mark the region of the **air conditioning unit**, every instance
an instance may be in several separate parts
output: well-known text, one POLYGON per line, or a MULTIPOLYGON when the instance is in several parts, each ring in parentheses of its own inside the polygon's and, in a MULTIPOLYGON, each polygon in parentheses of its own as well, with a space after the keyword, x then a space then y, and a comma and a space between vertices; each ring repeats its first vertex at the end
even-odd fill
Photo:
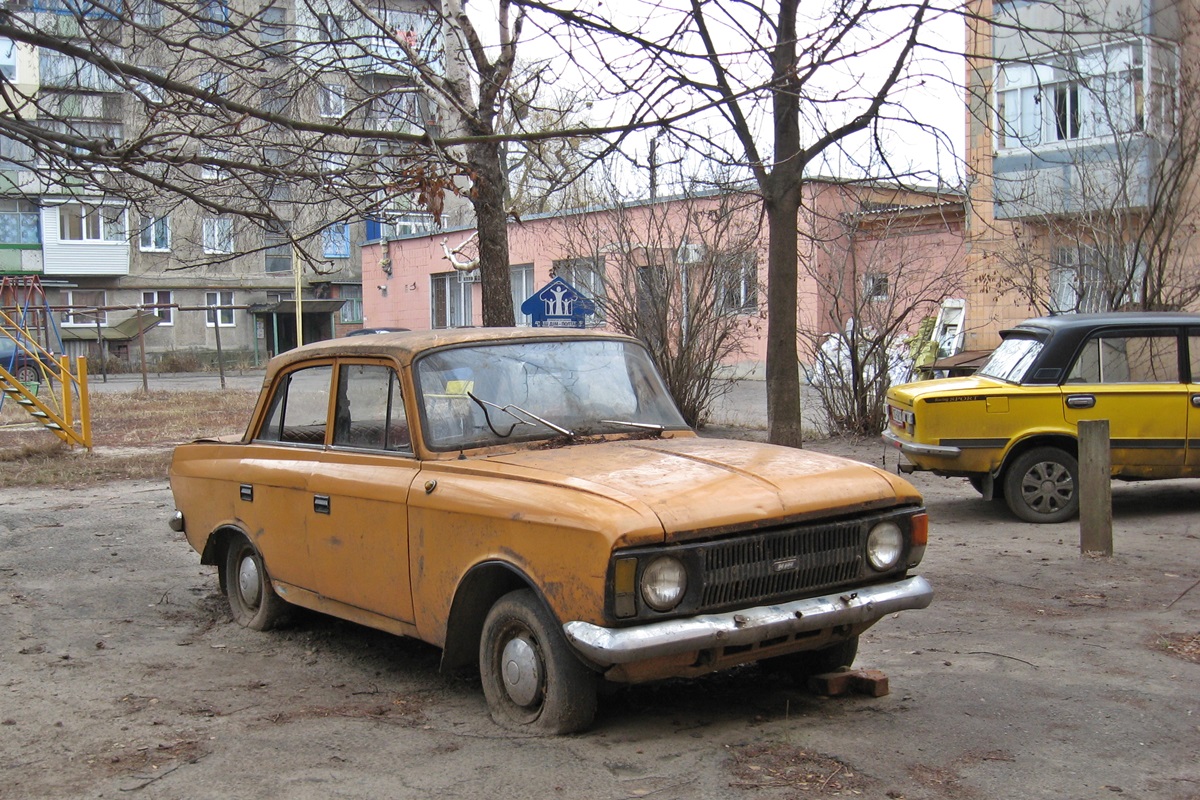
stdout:
POLYGON ((458 271, 459 279, 460 283, 464 284, 479 283, 481 280, 480 269, 476 268, 468 271, 458 271))

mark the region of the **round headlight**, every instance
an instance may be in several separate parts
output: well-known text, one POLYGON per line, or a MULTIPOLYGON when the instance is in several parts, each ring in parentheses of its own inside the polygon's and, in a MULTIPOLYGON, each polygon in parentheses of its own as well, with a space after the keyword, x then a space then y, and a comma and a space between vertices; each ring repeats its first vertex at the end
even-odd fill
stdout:
POLYGON ((867 542, 867 557, 870 564, 876 571, 886 571, 896 566, 902 553, 904 545, 904 537, 901 528, 894 522, 887 521, 877 524, 870 530, 867 542))
POLYGON ((678 559, 668 556, 663 556, 654 560, 644 569, 641 580, 641 595, 646 604, 658 611, 668 611, 676 607, 682 600, 686 590, 687 580, 685 567, 678 559))

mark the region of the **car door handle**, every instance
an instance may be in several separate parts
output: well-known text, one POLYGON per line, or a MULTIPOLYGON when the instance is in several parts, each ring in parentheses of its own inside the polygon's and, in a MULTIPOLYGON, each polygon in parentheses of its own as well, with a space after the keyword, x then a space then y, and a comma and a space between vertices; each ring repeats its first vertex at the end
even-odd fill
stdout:
POLYGON ((1096 403, 1095 395, 1079 394, 1068 395, 1066 399, 1066 404, 1069 408, 1076 409, 1086 409, 1093 408, 1096 403))
POLYGON ((1200 394, 1192 394, 1191 397, 1191 404, 1195 407, 1200 407, 1200 394))
POLYGON ((331 514, 330 497, 326 495, 315 495, 313 500, 314 512, 322 514, 331 514))

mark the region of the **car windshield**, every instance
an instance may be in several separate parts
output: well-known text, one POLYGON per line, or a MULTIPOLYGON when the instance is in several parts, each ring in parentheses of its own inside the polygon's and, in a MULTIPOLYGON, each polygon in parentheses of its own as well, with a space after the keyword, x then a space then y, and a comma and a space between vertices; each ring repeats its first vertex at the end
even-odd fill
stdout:
POLYGON ((981 368, 976 373, 981 376, 988 377, 1012 383, 1020 383, 1025 374, 1042 349, 1044 343, 1038 339, 1021 336, 1004 339, 981 368))
POLYGON ((563 341, 529 341, 517 343, 477 344, 439 351, 421 358, 416 368, 426 443, 433 450, 450 450, 512 442, 611 433, 687 428, 645 350, 633 342, 597 339, 574 339, 563 341))

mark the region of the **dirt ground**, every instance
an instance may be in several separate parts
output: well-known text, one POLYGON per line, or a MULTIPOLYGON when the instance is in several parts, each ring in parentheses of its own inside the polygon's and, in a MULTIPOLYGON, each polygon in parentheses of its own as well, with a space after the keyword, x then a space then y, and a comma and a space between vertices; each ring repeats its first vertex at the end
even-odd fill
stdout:
MULTIPOLYGON (((166 481, 125 481, 76 490, 0 489, 0 798, 614 798, 779 800, 808 797, 929 798, 1200 798, 1200 672, 1195 645, 1200 626, 1200 481, 1115 485, 1115 557, 1080 557, 1077 525, 1035 526, 1015 522, 1000 503, 985 503, 962 481, 915 475, 933 519, 930 547, 921 571, 936 588, 934 605, 881 621, 863 640, 858 665, 886 671, 892 692, 884 697, 815 697, 753 667, 700 680, 619 689, 604 697, 595 729, 579 736, 536 740, 505 732, 489 722, 478 680, 439 675, 436 649, 308 613, 280 632, 254 633, 232 624, 214 575, 165 523, 173 507, 166 481)), ((812 445, 894 467, 895 455, 873 443, 817 442, 812 445)))

